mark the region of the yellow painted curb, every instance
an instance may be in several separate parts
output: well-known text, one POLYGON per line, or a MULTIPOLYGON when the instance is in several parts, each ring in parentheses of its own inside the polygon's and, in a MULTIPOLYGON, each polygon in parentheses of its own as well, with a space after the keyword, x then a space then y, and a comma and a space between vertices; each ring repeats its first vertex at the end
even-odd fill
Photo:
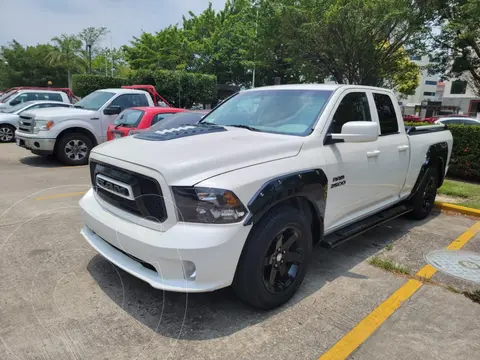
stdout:
POLYGON ((443 202, 435 201, 435 206, 440 209, 443 210, 449 211, 471 216, 480 217, 480 210, 475 209, 461 206, 443 202))

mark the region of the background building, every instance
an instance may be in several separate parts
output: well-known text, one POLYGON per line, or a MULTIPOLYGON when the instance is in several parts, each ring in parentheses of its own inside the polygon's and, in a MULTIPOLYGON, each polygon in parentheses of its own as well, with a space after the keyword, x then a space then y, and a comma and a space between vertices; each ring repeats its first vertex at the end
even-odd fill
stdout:
POLYGON ((459 113, 471 115, 469 116, 480 118, 480 97, 476 96, 471 86, 469 86, 467 79, 463 77, 463 79, 452 80, 438 83, 437 92, 443 106, 454 106, 458 107, 459 113))
POLYGON ((403 105, 407 107, 411 107, 420 106, 423 101, 434 101, 439 100, 436 94, 437 88, 437 84, 440 79, 440 75, 429 75, 426 67, 432 63, 429 56, 411 56, 410 59, 420 67, 420 79, 419 84, 414 94, 400 99, 403 105))

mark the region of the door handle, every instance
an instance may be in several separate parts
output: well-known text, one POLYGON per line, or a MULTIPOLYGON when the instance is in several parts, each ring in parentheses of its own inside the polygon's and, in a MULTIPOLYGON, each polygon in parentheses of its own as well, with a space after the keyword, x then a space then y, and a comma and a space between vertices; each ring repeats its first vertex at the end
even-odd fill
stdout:
POLYGON ((367 152, 367 156, 368 158, 377 157, 379 156, 380 152, 379 150, 373 150, 375 151, 371 151, 367 152))
POLYGON ((409 145, 400 145, 402 146, 398 146, 398 151, 400 152, 407 151, 409 149, 409 145))

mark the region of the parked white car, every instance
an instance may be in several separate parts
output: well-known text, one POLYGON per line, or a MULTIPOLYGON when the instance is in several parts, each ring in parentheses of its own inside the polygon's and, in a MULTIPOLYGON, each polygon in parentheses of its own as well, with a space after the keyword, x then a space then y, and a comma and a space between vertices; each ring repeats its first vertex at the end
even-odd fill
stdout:
POLYGON ((267 309, 281 305, 292 297, 304 279, 315 242, 331 248, 387 220, 406 214, 415 219, 424 219, 431 212, 437 192, 448 169, 453 143, 452 134, 442 125, 405 128, 399 106, 392 91, 380 88, 346 85, 283 85, 243 91, 225 101, 196 124, 138 134, 97 146, 90 155, 90 169, 93 188, 81 199, 80 204, 85 227, 80 231, 90 245, 111 262, 157 289, 181 292, 207 292, 232 285, 239 297, 252 306, 267 309))
POLYGON ((461 117, 457 117, 451 116, 453 117, 443 117, 435 121, 435 124, 444 124, 459 125, 478 126, 480 125, 480 121, 474 118, 461 117))
POLYGON ((0 102, 0 111, 5 110, 24 102, 36 101, 41 100, 56 101, 65 103, 69 104, 71 103, 66 93, 62 91, 42 90, 17 90, 15 94, 8 97, 4 102, 0 102))
POLYGON ((23 102, 7 109, 0 110, 0 143, 10 142, 14 140, 15 136, 14 137, 15 132, 19 125, 19 118, 22 113, 26 111, 44 108, 59 107, 71 107, 72 105, 67 103, 54 101, 47 101, 44 100, 40 101, 35 101, 23 102))
POLYGON ((49 155, 53 154, 62 162, 67 165, 82 165, 87 164, 90 151, 95 146, 106 141, 106 134, 108 125, 112 124, 118 114, 127 108, 139 106, 155 106, 151 97, 146 91, 127 89, 105 89, 93 92, 75 104, 74 108, 64 109, 43 109, 26 112, 21 115, 19 127, 15 134, 18 147, 23 147, 38 155, 49 155))

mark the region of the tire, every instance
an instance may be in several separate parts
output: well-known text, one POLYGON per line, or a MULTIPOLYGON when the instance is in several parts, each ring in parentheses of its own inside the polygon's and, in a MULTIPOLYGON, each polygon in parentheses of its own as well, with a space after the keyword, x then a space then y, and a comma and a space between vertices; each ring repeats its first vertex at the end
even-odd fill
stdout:
POLYGON ((312 251, 312 236, 310 226, 305 216, 299 211, 290 207, 282 207, 273 210, 264 217, 251 231, 239 261, 232 286, 238 297, 246 303, 256 308, 265 309, 272 309, 285 303, 294 295, 305 277, 312 251), (289 248, 289 238, 291 243, 289 248))
POLYGON ((0 143, 5 143, 12 142, 15 138, 15 134, 16 128, 13 126, 6 124, 0 124, 0 143))
POLYGON ((410 206, 411 204, 413 210, 409 214, 408 212, 408 217, 417 220, 422 220, 429 216, 433 208, 437 192, 437 188, 439 183, 438 173, 435 167, 431 167, 427 169, 425 181, 421 184, 416 193, 410 201, 410 206))
POLYGON ((77 133, 73 133, 64 135, 60 138, 56 147, 55 154, 59 161, 68 166, 87 165, 90 152, 93 147, 92 142, 89 137, 83 134, 77 133))

